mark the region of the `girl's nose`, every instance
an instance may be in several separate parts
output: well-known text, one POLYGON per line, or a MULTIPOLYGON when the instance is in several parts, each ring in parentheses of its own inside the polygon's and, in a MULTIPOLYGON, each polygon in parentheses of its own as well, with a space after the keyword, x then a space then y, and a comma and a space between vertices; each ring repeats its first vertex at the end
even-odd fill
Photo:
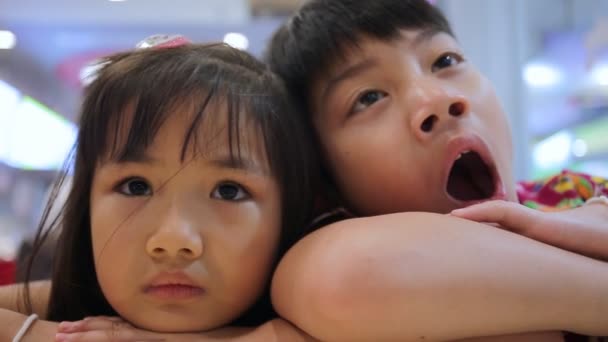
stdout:
POLYGON ((165 220, 160 223, 158 228, 148 240, 146 244, 146 251, 151 258, 158 260, 171 259, 194 260, 200 258, 203 252, 203 240, 196 222, 172 207, 165 220))

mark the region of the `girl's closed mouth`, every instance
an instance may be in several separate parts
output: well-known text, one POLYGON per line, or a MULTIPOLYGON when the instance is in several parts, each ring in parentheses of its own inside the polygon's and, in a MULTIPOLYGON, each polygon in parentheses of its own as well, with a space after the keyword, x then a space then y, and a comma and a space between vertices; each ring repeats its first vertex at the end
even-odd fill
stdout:
POLYGON ((197 284, 188 276, 182 272, 176 273, 162 273, 155 277, 153 279, 148 285, 144 286, 143 291, 146 294, 159 299, 168 300, 172 300, 189 299, 201 296, 205 294, 205 289, 197 284))

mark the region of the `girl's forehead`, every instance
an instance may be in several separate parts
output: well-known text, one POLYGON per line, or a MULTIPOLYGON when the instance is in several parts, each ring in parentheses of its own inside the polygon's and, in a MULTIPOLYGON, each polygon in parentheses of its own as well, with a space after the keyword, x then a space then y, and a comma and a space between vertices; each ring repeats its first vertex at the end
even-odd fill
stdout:
POLYGON ((193 157, 206 157, 229 154, 234 160, 243 158, 257 160, 266 166, 266 148, 264 136, 260 123, 255 119, 253 113, 248 112, 242 108, 237 112, 225 103, 212 101, 204 108, 188 101, 183 101, 167 108, 163 116, 146 117, 146 113, 139 105, 131 104, 118 116, 118 129, 114 130, 110 129, 107 139, 108 145, 112 145, 107 154, 103 159, 107 161, 135 160, 162 145, 171 144, 179 147, 176 151, 181 159, 189 159, 193 157))

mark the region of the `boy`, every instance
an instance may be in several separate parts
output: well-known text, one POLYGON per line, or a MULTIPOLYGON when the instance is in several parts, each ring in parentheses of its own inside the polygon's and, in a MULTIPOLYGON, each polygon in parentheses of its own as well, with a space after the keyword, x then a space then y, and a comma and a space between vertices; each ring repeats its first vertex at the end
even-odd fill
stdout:
MULTIPOLYGON (((359 217, 411 211, 446 213, 484 202, 453 214, 478 221, 495 222, 504 227, 556 246, 603 259, 608 259, 608 209, 597 200, 585 207, 549 215, 508 203, 518 201, 518 192, 512 174, 512 145, 507 120, 491 85, 466 59, 443 15, 424 0, 312 0, 305 5, 274 35, 267 57, 272 68, 284 79, 309 117, 318 139, 330 177, 348 211, 359 217)), ((347 228, 331 233, 329 228, 320 231, 292 250, 275 275, 274 303, 281 315, 320 339, 416 338, 405 331, 408 306, 417 298, 412 294, 409 302, 400 301, 405 284, 417 285, 399 278, 410 276, 413 270, 398 266, 409 264, 399 247, 412 236, 395 229, 387 232, 376 228, 365 230, 361 226, 360 241, 353 237, 359 231, 347 228), (330 252, 317 248, 328 240, 335 244, 330 252), (307 301, 291 299, 293 293, 300 293, 307 301), (309 298, 324 298, 324 303, 317 304, 309 298), (324 329, 323 320, 333 323, 324 329), (318 279, 323 279, 325 286, 319 285, 318 279), (381 240, 377 244, 365 240, 381 240), (314 258, 306 256, 317 252, 314 258), (323 312, 315 316, 310 312, 323 312)), ((606 193, 605 181, 588 179, 590 193, 581 192, 578 198, 567 203, 577 204, 593 196, 595 191, 606 193)), ((550 326, 515 324, 512 329, 479 331, 486 334, 549 329, 550 326)), ((546 205, 553 204, 551 196, 543 197, 550 189, 545 186, 529 197, 546 205)), ((458 338, 458 325, 454 324, 454 335, 434 334, 431 338, 458 338)), ((581 175, 567 174, 550 181, 568 180, 581 175)), ((361 225, 379 225, 380 217, 368 222, 361 225)), ((438 322, 427 317, 417 325, 438 322)), ((520 316, 519 320, 531 319, 529 314, 520 316)), ((345 228, 348 222, 337 224, 345 228)))

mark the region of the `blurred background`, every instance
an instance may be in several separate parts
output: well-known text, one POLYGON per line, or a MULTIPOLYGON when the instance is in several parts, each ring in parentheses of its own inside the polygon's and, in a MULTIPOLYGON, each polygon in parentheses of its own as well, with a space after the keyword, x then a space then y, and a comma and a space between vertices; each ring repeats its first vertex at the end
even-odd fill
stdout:
MULTIPOLYGON (((14 260, 28 248, 27 242, 35 230, 49 186, 70 150, 76 135, 76 117, 82 88, 96 59, 106 54, 131 48, 144 37, 159 33, 177 33, 186 35, 194 41, 222 41, 260 56, 273 30, 303 1, 294 0, 0 0, 0 283, 14 277, 9 264, 3 267, 1 262, 14 260)), ((516 172, 519 179, 538 178, 568 168, 608 177, 608 0, 437 0, 433 2, 445 12, 468 56, 493 82, 511 120, 516 152, 516 172)), ((50 268, 44 264, 40 269, 41 278, 50 268)))

